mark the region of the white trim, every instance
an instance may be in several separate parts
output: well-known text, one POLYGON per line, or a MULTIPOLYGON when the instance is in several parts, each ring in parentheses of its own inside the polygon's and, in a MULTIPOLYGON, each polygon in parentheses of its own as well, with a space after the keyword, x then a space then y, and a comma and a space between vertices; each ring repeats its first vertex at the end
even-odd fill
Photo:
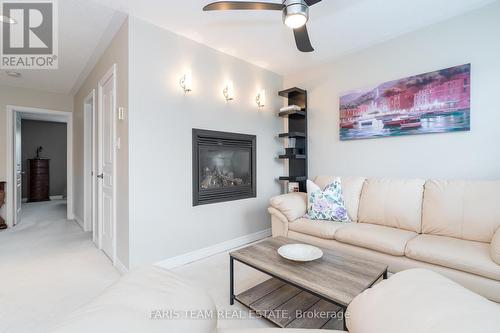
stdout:
POLYGON ((84 223, 82 219, 79 217, 75 215, 74 218, 74 219, 82 229, 84 231, 85 231, 84 227, 84 223))
POLYGON ((236 248, 271 236, 271 229, 266 229, 255 233, 243 236, 217 244, 174 257, 155 263, 155 265, 168 269, 170 269, 181 266, 227 251, 231 250, 236 248))
POLYGON ((118 271, 119 273, 123 275, 129 272, 128 268, 118 259, 116 259, 114 265, 114 266, 118 271))
MULTIPOLYGON (((63 200, 64 198, 64 196, 62 195, 52 195, 54 196, 49 196, 50 200, 63 200)), ((28 203, 28 199, 29 198, 26 197, 22 198, 22 203, 28 203)))
POLYGON ((95 100, 95 89, 93 89, 83 101, 84 119, 84 180, 84 194, 83 192, 84 210, 83 214, 84 216, 84 231, 93 231, 93 241, 96 242, 96 234, 94 226, 95 224, 93 204, 94 200, 94 188, 93 184, 95 177, 95 139, 93 134, 95 134, 95 109, 96 105, 95 100), (88 107, 92 109, 90 114, 88 107))
MULTIPOLYGON (((117 167, 116 163, 117 159, 116 145, 117 139, 117 123, 116 119, 117 91, 117 66, 115 62, 111 67, 102 77, 98 82, 98 118, 99 116, 98 125, 98 137, 100 141, 103 128, 102 111, 103 108, 102 93, 103 86, 112 76, 113 80, 113 117, 112 115, 113 122, 112 126, 113 150, 113 177, 112 181, 113 187, 113 200, 112 198, 113 205, 112 212, 113 240, 112 249, 113 247, 112 260, 114 266, 117 261, 116 249, 117 247, 116 217, 117 213, 117 167)), ((98 181, 98 194, 99 198, 98 205, 100 211, 98 215, 99 225, 99 248, 102 249, 102 208, 100 203, 100 199, 102 196, 102 182, 98 181)), ((100 175, 103 172, 101 162, 102 164, 102 142, 98 141, 98 157, 99 161, 97 170, 100 175)))
POLYGON ((19 106, 11 105, 7 105, 6 110, 6 160, 7 172, 6 179, 7 183, 6 210, 7 222, 10 227, 12 227, 14 214, 14 203, 15 185, 13 180, 15 179, 14 172, 14 162, 13 135, 14 117, 16 113, 28 113, 43 114, 51 116, 64 116, 67 120, 67 199, 67 219, 70 220, 74 219, 74 210, 73 175, 73 116, 72 112, 64 111, 60 111, 45 109, 19 106))

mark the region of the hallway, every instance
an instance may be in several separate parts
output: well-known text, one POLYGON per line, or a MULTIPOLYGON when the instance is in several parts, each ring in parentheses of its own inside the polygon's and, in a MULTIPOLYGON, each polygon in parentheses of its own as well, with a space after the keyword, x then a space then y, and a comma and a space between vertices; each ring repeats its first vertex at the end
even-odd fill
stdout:
POLYGON ((91 233, 85 233, 75 221, 66 221, 66 200, 55 200, 48 202, 23 204, 21 215, 21 222, 18 226, 0 232, 0 332, 44 332, 50 323, 91 300, 119 278, 119 274, 105 255, 96 248, 91 239, 91 233))

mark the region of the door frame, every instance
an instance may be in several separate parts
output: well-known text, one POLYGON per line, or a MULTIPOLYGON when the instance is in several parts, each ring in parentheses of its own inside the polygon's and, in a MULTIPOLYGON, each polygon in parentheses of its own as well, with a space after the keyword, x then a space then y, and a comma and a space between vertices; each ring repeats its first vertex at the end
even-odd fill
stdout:
POLYGON ((66 118, 67 130, 67 220, 74 220, 74 196, 73 173, 73 112, 61 111, 12 105, 7 105, 6 110, 6 159, 7 173, 6 177, 7 185, 6 208, 7 223, 9 227, 13 227, 14 210, 15 206, 14 203, 16 192, 16 187, 14 183, 15 175, 14 177, 15 168, 14 164, 15 160, 14 155, 14 118, 17 113, 28 113, 51 116, 63 116, 66 118))
MULTIPOLYGON (((113 174, 112 178, 113 188, 112 192, 113 196, 112 201, 112 221, 111 221, 113 229, 112 254, 112 261, 114 266, 116 266, 117 258, 117 233, 116 229, 117 199, 117 167, 116 163, 117 159, 117 148, 116 144, 117 140, 117 119, 116 115, 117 107, 117 98, 116 94, 117 90, 116 64, 113 64, 109 70, 104 74, 98 82, 97 112, 98 122, 98 136, 97 134, 98 158, 97 171, 100 175, 103 171, 102 165, 103 157, 102 132, 103 134, 103 99, 102 97, 104 84, 112 78, 113 82, 113 99, 112 122, 111 127, 113 132, 112 135, 112 141, 113 151, 112 155, 113 165, 113 174)), ((102 247, 102 229, 103 225, 102 218, 102 180, 100 180, 97 187, 98 191, 97 195, 98 199, 97 209, 98 209, 97 219, 98 227, 98 241, 101 249, 102 247)))
POLYGON ((84 231, 93 231, 93 241, 100 249, 100 245, 98 241, 98 231, 96 218, 97 214, 96 196, 97 192, 96 187, 96 177, 95 179, 97 160, 96 145, 97 141, 96 116, 96 90, 92 89, 88 96, 83 100, 84 120, 84 210, 83 217, 84 231))

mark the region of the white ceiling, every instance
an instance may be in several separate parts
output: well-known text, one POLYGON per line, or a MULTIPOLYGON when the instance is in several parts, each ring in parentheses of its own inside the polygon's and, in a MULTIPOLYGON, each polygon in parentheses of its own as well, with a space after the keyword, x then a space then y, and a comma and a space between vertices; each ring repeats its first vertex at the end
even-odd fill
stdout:
POLYGON ((263 11, 203 12, 201 8, 212 0, 101 0, 59 0, 59 70, 21 71, 23 77, 18 79, 8 77, 4 71, 0 71, 0 84, 30 88, 47 91, 72 94, 86 76, 125 18, 125 14, 132 15, 212 47, 283 75, 356 51, 480 7, 499 0, 324 0, 311 8, 308 26, 311 39, 316 52, 308 54, 300 53, 295 46, 292 31, 281 23, 281 12, 263 11))
MULTIPOLYGON (((285 74, 349 53, 463 13, 495 1, 493 0, 325 0, 311 7, 308 26, 311 39, 316 51, 310 54, 303 54, 296 50, 292 31, 282 24, 281 11, 260 11, 202 12, 202 7, 215 0, 100 0, 100 3, 124 10, 133 15, 177 33, 280 74, 285 74)), ((281 0, 260 0, 268 2, 281 2, 281 0)))

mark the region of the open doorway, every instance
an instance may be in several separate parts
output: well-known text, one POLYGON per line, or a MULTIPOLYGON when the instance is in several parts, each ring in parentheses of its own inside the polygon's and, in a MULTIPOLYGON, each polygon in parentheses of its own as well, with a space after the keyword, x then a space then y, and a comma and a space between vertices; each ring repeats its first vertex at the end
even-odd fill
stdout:
POLYGON ((7 217, 8 226, 12 227, 22 223, 21 212, 23 208, 23 203, 28 203, 50 201, 56 199, 63 200, 66 207, 66 216, 69 221, 74 218, 73 210, 72 145, 73 120, 71 112, 57 111, 16 106, 7 106, 7 189, 9 194, 6 199, 7 217))

